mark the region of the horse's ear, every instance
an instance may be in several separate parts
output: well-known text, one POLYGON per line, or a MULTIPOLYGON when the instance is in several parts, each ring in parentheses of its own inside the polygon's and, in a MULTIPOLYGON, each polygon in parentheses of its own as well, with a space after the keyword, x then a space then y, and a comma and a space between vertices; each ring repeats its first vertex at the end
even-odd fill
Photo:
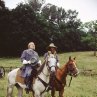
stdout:
POLYGON ((69 56, 69 60, 71 60, 71 56, 69 56))
POLYGON ((77 57, 72 58, 75 60, 76 58, 77 57))

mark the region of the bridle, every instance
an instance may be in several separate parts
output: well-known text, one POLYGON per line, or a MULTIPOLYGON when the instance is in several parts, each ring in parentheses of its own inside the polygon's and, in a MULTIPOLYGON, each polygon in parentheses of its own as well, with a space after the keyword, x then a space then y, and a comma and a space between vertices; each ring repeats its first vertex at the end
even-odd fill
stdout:
POLYGON ((51 61, 49 61, 49 57, 47 57, 46 62, 47 67, 49 71, 52 71, 52 68, 55 69, 56 69, 57 63, 57 61, 55 57, 50 57, 53 59, 50 59, 54 61, 52 63, 48 63, 51 61), (53 67, 54 67, 55 68, 53 68, 53 67))
POLYGON ((77 70, 76 64, 75 66, 73 63, 68 63, 67 70, 67 74, 71 76, 74 76, 76 74, 75 70, 77 70))

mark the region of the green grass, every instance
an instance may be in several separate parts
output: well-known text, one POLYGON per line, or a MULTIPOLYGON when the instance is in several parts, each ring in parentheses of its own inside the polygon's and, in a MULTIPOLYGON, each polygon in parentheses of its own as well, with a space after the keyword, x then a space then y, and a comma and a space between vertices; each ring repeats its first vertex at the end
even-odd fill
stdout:
MULTIPOLYGON (((64 97, 97 97, 97 75, 93 76, 85 76, 81 74, 79 74, 79 76, 75 78, 74 77, 71 83, 71 86, 70 87, 66 86, 65 89, 64 93, 64 97)), ((97 71, 97 57, 93 56, 93 52, 92 51, 90 52, 75 52, 65 53, 59 54, 60 63, 61 65, 60 67, 68 61, 69 56, 76 57, 76 59, 77 65, 79 69, 92 69, 96 71, 95 74, 97 71)), ((9 66, 22 66, 21 62, 19 58, 0 58, 0 66, 8 67, 9 66)), ((7 83, 6 76, 4 79, 0 79, 0 97, 5 97, 6 95, 6 91, 7 83)), ((17 97, 16 94, 17 96, 16 92, 17 94, 16 88, 13 90, 15 90, 13 94, 13 97, 17 97)), ((68 76, 67 79, 67 85, 69 84, 70 76, 68 76)), ((22 97, 28 97, 25 93, 24 91, 24 96, 22 97)), ((56 93, 56 96, 58 97, 58 95, 57 95, 58 93, 56 93)), ((43 57, 40 58, 43 60, 43 57)))

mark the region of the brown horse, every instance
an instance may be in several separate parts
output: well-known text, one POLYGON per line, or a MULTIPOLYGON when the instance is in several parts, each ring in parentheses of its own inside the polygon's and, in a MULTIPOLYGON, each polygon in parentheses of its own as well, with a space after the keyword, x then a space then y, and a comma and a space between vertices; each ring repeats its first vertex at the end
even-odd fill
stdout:
POLYGON ((75 58, 71 59, 71 57, 69 57, 69 61, 60 69, 58 68, 56 71, 56 76, 55 76, 53 81, 52 82, 52 87, 53 87, 51 91, 51 96, 54 97, 55 97, 55 91, 59 91, 59 97, 63 97, 64 89, 64 88, 66 85, 66 79, 67 75, 74 76, 75 78, 78 74, 78 70, 76 66, 75 58))

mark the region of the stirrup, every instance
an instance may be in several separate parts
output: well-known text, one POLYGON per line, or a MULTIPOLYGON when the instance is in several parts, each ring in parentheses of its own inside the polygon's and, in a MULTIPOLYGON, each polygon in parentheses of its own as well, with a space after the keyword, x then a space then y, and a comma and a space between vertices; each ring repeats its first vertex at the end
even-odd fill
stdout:
POLYGON ((52 87, 50 86, 49 85, 46 89, 47 93, 49 90, 52 90, 52 87))
POLYGON ((27 88, 25 90, 27 95, 28 93, 29 95, 29 89, 27 88))
POLYGON ((25 90, 28 95, 31 90, 32 92, 32 87, 27 86, 25 90))

